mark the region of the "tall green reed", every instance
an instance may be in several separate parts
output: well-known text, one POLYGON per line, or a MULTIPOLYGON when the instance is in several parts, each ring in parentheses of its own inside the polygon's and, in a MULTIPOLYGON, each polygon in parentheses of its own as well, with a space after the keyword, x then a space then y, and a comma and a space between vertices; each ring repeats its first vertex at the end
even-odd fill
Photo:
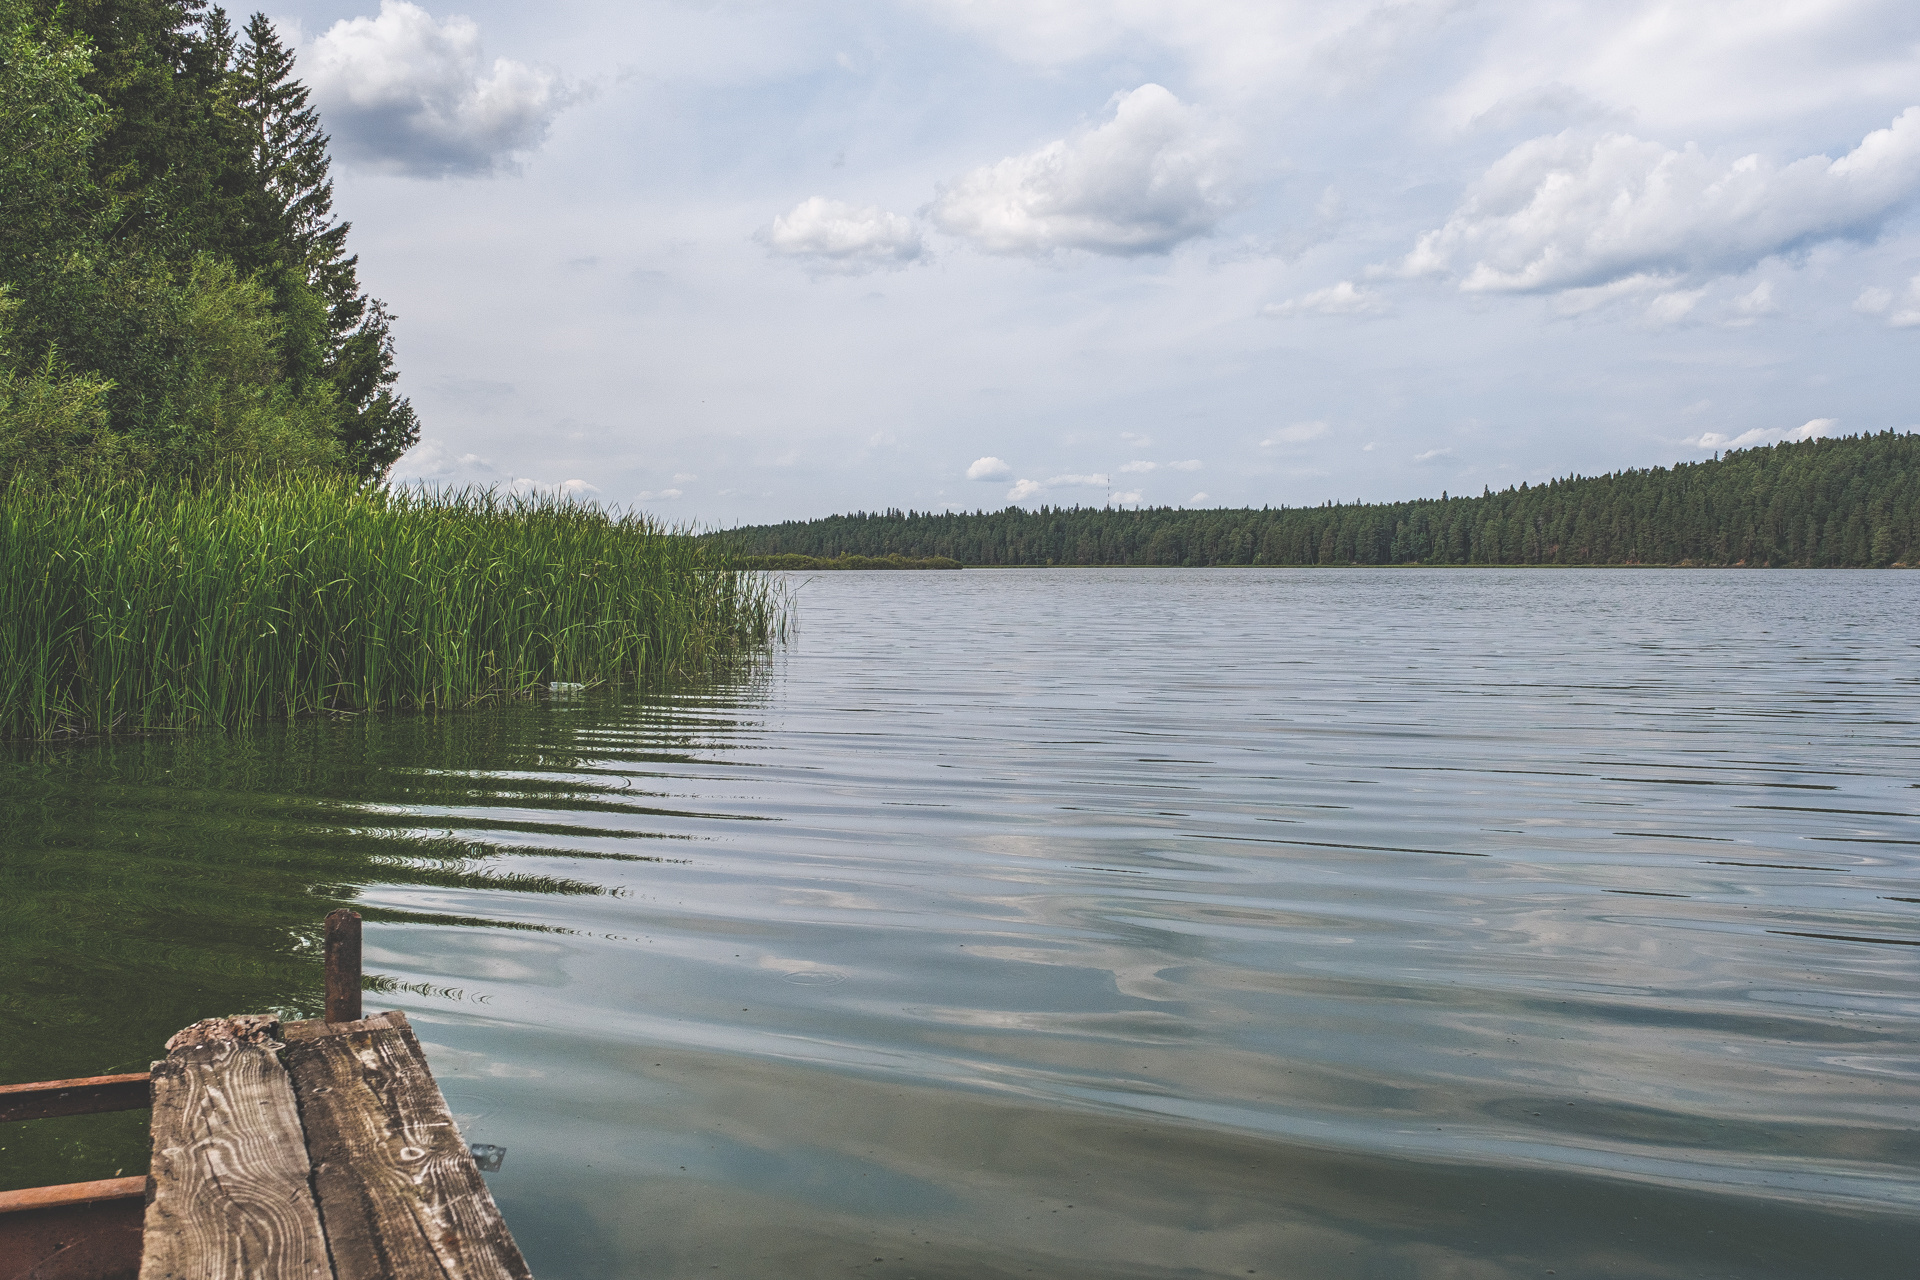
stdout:
POLYGON ((335 478, 285 478, 177 488, 117 480, 89 487, 20 481, 0 488, 0 736, 35 737, 240 723, 264 717, 400 709, 447 709, 526 692, 546 682, 641 682, 699 670, 777 638, 785 625, 783 607, 763 578, 736 570, 723 553, 641 515, 616 515, 572 500, 469 491, 447 494, 378 490, 335 478))

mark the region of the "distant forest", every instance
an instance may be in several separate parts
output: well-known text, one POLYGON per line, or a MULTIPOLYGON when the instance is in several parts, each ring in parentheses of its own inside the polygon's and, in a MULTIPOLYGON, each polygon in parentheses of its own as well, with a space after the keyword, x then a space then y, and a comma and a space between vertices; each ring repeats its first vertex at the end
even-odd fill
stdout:
POLYGON ((1920 434, 1881 434, 1812 440, 1732 452, 1711 461, 1554 480, 1475 496, 1296 508, 1224 509, 1047 507, 970 513, 888 511, 744 528, 711 535, 750 555, 949 557, 970 566, 1497 565, 1615 565, 1809 567, 1920 566, 1920 434))

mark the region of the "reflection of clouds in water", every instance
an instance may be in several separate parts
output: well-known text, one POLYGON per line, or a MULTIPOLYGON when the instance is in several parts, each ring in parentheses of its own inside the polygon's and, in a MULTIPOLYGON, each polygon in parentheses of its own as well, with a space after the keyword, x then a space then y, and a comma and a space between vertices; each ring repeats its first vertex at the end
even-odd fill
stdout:
MULTIPOLYGON (((1761 805, 1880 811, 1845 819, 1863 840, 1913 837, 1901 800, 1900 690, 1884 632, 1905 606, 1896 583, 1793 576, 1257 573, 874 575, 810 581, 801 638, 751 698, 658 703, 639 716, 584 708, 551 760, 469 780, 462 820, 526 824, 547 847, 513 856, 539 874, 588 876, 616 893, 566 896, 433 889, 439 909, 574 929, 504 953, 472 930, 407 930, 421 976, 527 971, 486 981, 494 1003, 461 1042, 555 1036, 529 1058, 574 1074, 565 1087, 516 1101, 539 1112, 602 1111, 608 1187, 574 1182, 544 1203, 592 1205, 605 1241, 638 1239, 611 1206, 640 1199, 691 1275, 735 1249, 803 1273, 868 1237, 937 1242, 957 1274, 1164 1274, 1239 1236, 1258 1267, 1294 1238, 1477 1274, 1501 1238, 1531 1259, 1560 1257, 1556 1223, 1589 1214, 1594 1246, 1633 1218, 1630 1183, 1727 1191, 1698 1221, 1831 1242, 1820 1199, 1889 1204, 1911 1194, 1900 1109, 1915 1100, 1905 1064, 1915 1011, 1898 949, 1783 936, 1772 930, 1894 936, 1906 927, 1880 897, 1915 890, 1894 845, 1830 857, 1833 816, 1761 805), (1031 1128, 1113 1175, 1073 1210, 1096 1250, 1024 1229, 1034 1168, 1069 1176, 1010 1137, 1002 1156, 976 1151, 970 1125, 1031 1128), (1464 1179, 1497 1213, 1409 1224, 1382 1189, 1394 1176, 1420 1205, 1464 1179), (612 826, 677 842, 675 863, 572 863, 612 826), (1226 1151, 1366 1182, 1367 1192, 1296 1181, 1242 1188, 1226 1151), (1514 1179, 1542 1181, 1533 1224, 1512 1210, 1514 1179), (852 1184, 891 1179, 917 1216, 852 1184), (625 1150, 657 1145, 678 1155, 665 1170, 625 1150), (1206 1210, 1246 1195, 1268 1218, 1206 1210), (1445 1176, 1372 1160, 1448 1161, 1445 1176), (612 792, 630 785, 655 797, 641 810, 612 792)), ((1647 1236, 1632 1266, 1651 1275, 1693 1246, 1647 1236)), ((602 1244, 554 1244, 575 1263, 602 1244)))

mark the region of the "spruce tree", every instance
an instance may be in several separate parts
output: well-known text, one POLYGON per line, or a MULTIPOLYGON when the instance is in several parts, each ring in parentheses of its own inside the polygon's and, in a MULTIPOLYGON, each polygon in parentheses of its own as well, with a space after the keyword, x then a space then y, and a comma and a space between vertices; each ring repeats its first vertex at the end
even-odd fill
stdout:
POLYGON ((278 276, 291 338, 301 328, 295 289, 311 289, 325 309, 318 368, 305 370, 298 359, 289 360, 291 373, 323 377, 333 385, 342 410, 337 435, 355 469, 366 478, 379 478, 418 438, 417 420, 409 400, 396 395, 392 317, 383 304, 359 289, 356 257, 346 252, 350 223, 333 219, 328 141, 306 87, 294 75, 294 59, 265 15, 257 12, 248 21, 228 83, 232 108, 245 134, 252 195, 244 245, 233 254, 245 267, 278 276))

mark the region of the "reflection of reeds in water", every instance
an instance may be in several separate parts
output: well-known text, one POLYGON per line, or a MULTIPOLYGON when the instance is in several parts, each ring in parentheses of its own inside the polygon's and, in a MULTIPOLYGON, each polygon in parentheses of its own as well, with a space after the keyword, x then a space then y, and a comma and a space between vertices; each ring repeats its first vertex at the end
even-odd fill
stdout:
MULTIPOLYGON (((374 925, 482 928, 518 937, 568 931, 567 921, 533 903, 616 893, 592 868, 671 861, 688 846, 652 818, 674 802, 633 788, 630 774, 706 755, 737 731, 763 663, 729 664, 720 678, 653 691, 601 692, 570 704, 514 703, 456 716, 371 717, 259 724, 240 731, 0 744, 0 970, 17 978, 0 997, 0 1081, 61 1078, 144 1068, 170 1032, 202 1016, 258 1010, 310 1017, 320 1009, 319 922, 331 907, 350 904, 374 925)), ((144 1131, 135 1120, 111 1116, 18 1130, 0 1164, 0 1187, 102 1178, 144 1167, 144 1131)), ((469 1003, 475 985, 402 983, 368 961, 373 991, 469 1003)))
POLYGON ((529 691, 546 682, 637 683, 710 668, 780 637, 786 618, 775 588, 758 575, 736 571, 724 554, 638 515, 616 515, 563 499, 380 491, 333 480, 313 479, 183 490, 120 485, 51 489, 18 483, 0 495, 0 736, 34 736, 241 723, 258 718, 410 708, 452 708, 529 691))

